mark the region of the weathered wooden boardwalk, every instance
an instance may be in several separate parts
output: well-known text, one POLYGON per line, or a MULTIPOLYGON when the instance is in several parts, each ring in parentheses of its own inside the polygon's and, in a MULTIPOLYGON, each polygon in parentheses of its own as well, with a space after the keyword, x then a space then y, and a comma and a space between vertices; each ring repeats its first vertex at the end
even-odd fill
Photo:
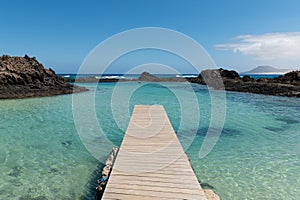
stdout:
POLYGON ((128 199, 132 200, 139 199, 190 199, 194 200, 206 198, 202 189, 198 182, 187 157, 173 129, 165 111, 162 106, 151 106, 137 105, 134 109, 133 113, 114 165, 102 199, 128 199))

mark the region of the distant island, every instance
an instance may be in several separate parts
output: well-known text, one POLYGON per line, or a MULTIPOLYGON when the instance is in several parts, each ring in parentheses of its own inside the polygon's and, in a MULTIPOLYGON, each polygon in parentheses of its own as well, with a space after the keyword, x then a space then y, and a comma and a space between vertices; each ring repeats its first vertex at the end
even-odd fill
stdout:
POLYGON ((243 72, 240 74, 247 75, 257 75, 261 74, 268 75, 273 75, 277 74, 282 75, 292 71, 291 69, 279 69, 274 67, 268 66, 259 66, 249 71, 243 72))
POLYGON ((56 75, 52 69, 45 69, 42 64, 37 61, 35 57, 30 57, 26 55, 23 57, 3 55, 4 56, 0 56, 0 99, 7 99, 18 98, 33 97, 50 96, 64 94, 69 94, 75 92, 80 92, 88 90, 86 88, 80 87, 67 83, 65 79, 56 75))

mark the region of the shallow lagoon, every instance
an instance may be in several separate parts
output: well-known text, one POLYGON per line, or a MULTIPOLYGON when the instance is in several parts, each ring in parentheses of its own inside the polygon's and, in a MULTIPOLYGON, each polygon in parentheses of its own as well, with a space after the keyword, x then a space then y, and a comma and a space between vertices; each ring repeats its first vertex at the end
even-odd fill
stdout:
MULTIPOLYGON (((181 124, 181 131, 178 136, 182 144, 186 149, 198 178, 205 188, 212 188, 224 199, 295 199, 300 196, 300 100, 296 98, 275 97, 251 94, 227 92, 227 112, 224 129, 214 149, 203 159, 199 159, 199 152, 210 121, 210 96, 205 86, 192 85, 199 101, 200 119, 198 130, 188 124, 181 124), (192 145, 188 144, 192 140, 192 145)), ((91 156, 82 143, 78 135, 74 124, 72 110, 72 95, 16 100, 0 100, 0 176, 0 199, 93 199, 94 189, 101 163, 91 156)), ((169 88, 185 96, 188 92, 184 83, 168 83, 164 86, 154 83, 148 84, 144 83, 138 85, 138 89, 133 94, 128 102, 121 98, 117 99, 117 104, 126 106, 131 113, 134 104, 160 104, 164 105, 174 129, 178 130, 181 120, 180 105, 174 94, 169 88)), ((124 131, 118 127, 111 111, 111 97, 115 83, 103 83, 98 85, 94 84, 82 84, 96 91, 96 112, 99 123, 112 143, 117 146, 121 143, 124 131)), ((119 90, 124 91, 129 87, 134 87, 137 83, 118 83, 119 90)), ((121 125, 123 128, 128 122, 129 116, 125 116, 121 125)), ((101 141, 94 139, 95 146, 101 146, 101 141)), ((91 91, 75 95, 92 95, 91 91)), ((189 117, 193 117, 195 113, 191 112, 189 117)), ((107 150, 103 151, 105 158, 107 150)), ((193 110, 193 107, 187 109, 193 110)))

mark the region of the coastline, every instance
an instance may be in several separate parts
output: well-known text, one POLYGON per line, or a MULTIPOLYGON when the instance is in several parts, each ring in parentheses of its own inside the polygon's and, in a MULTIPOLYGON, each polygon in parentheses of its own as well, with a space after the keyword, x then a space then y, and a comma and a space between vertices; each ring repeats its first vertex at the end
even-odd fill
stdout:
POLYGON ((277 96, 300 97, 300 71, 293 71, 281 76, 276 77, 272 78, 260 78, 256 79, 252 78, 248 75, 240 76, 237 72, 233 71, 226 70, 221 68, 216 70, 205 70, 200 73, 197 77, 185 77, 187 78, 179 77, 159 77, 146 72, 142 73, 139 77, 135 78, 128 79, 108 78, 103 78, 87 77, 75 79, 65 79, 69 82, 87 83, 88 82, 151 82, 189 82, 203 85, 207 85, 217 90, 222 89, 229 91, 242 92, 277 96), (220 88, 215 81, 214 83, 214 78, 219 76, 223 79, 224 88, 220 88), (208 84, 204 81, 203 76, 207 80, 212 80, 212 82, 208 84))
MULTIPOLYGON (((198 76, 190 75, 182 76, 178 75, 174 76, 158 76, 145 72, 138 76, 127 78, 121 75, 105 76, 92 76, 75 78, 68 75, 63 77, 56 75, 55 71, 51 69, 47 69, 33 57, 32 58, 26 55, 24 57, 10 56, 4 55, 0 57, 0 99, 14 99, 32 97, 54 96, 55 95, 68 94, 87 91, 88 89, 70 83, 79 82, 77 83, 100 82, 183 82, 187 82, 206 85, 217 90, 221 90, 252 93, 267 95, 294 97, 300 97, 300 71, 293 71, 277 77, 269 78, 261 78, 255 79, 246 74, 241 76, 235 71, 231 71, 224 69, 210 69, 202 71, 198 76)), ((264 74, 268 75, 272 74, 264 74)))
POLYGON ((76 93, 88 91, 88 89, 74 85, 69 84, 71 85, 66 85, 65 87, 59 88, 51 88, 50 90, 47 88, 34 88, 23 86, 6 86, 4 87, 0 86, 0 92, 1 90, 0 96, 0 100, 3 99, 21 99, 26 98, 41 97, 45 97, 61 95, 76 93))

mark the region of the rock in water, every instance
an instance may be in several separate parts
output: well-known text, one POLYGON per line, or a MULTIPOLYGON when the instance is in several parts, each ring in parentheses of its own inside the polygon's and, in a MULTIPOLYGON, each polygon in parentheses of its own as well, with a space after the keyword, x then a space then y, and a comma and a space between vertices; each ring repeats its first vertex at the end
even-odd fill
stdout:
POLYGON ((218 68, 219 74, 220 72, 221 77, 225 78, 234 79, 240 79, 240 77, 238 73, 236 71, 232 70, 228 70, 220 68, 219 70, 218 68))
POLYGON ((63 77, 58 77, 52 69, 45 69, 42 64, 37 61, 35 57, 30 58, 30 57, 26 55, 24 57, 10 56, 4 55, 0 57, 0 99, 23 98, 27 97, 46 96, 50 96, 62 94, 69 94, 75 92, 87 91, 87 89, 69 84, 63 77))
POLYGON ((143 72, 138 79, 140 81, 152 82, 156 82, 160 81, 160 78, 157 77, 147 72, 143 72))
POLYGON ((261 78, 257 80, 254 79, 249 76, 244 76, 242 79, 237 72, 226 70, 221 68, 219 69, 210 69, 202 71, 200 75, 196 78, 192 78, 188 79, 190 82, 195 83, 207 85, 215 89, 220 90, 224 89, 229 91, 246 92, 259 94, 270 95, 282 96, 295 97, 300 97, 300 71, 296 71, 290 72, 284 75, 277 78, 261 78))

